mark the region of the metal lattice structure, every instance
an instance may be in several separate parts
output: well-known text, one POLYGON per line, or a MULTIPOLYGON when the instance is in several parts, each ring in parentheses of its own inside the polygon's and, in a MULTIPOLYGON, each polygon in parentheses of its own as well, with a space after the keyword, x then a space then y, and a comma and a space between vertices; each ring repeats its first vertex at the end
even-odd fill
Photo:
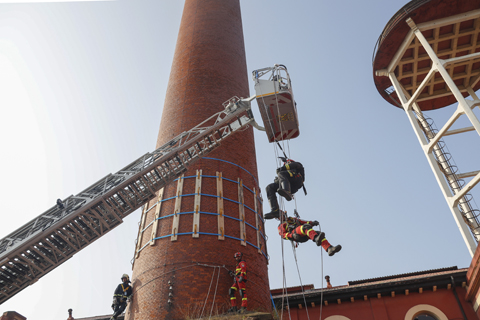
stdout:
MULTIPOLYGON (((383 86, 381 77, 388 77, 394 90, 385 89, 391 101, 396 99, 405 111, 415 132, 459 229, 472 256, 480 239, 480 225, 479 210, 474 205, 470 191, 480 182, 480 170, 460 173, 445 146, 444 137, 475 131, 480 135, 480 122, 473 110, 480 106, 480 100, 475 92, 480 82, 480 10, 476 9, 450 16, 448 11, 441 18, 416 24, 414 15, 404 21, 404 25, 398 28, 389 43, 393 43, 392 39, 399 40, 401 34, 403 35, 402 44, 394 52, 386 45, 377 52, 376 62, 384 68, 375 70, 376 84, 379 89, 383 86), (423 111, 441 108, 454 102, 458 102, 458 106, 444 126, 439 130, 433 127, 433 121, 424 115, 423 111), (472 125, 454 130, 450 129, 462 115, 472 125), (409 30, 404 35, 399 30, 406 25, 409 30), (469 178, 468 183, 463 180, 469 178), (464 98, 470 95, 470 99, 464 98)), ((470 144, 462 145, 463 150, 479 150, 470 144)), ((420 1, 415 8, 428 3, 420 1)), ((429 7, 425 6, 420 12, 427 12, 429 7)), ((453 6, 455 1, 449 1, 453 6)))
POLYGON ((76 195, 63 200, 64 207, 53 207, 12 233, 0 240, 0 304, 4 302, 70 258, 76 253, 104 235, 123 222, 125 217, 154 197, 156 192, 180 176, 189 166, 220 146, 222 142, 233 134, 250 125, 257 126, 250 109, 250 103, 256 96, 246 99, 232 98, 224 104, 224 109, 190 130, 182 133, 151 153, 146 154, 114 174, 110 174, 76 195))

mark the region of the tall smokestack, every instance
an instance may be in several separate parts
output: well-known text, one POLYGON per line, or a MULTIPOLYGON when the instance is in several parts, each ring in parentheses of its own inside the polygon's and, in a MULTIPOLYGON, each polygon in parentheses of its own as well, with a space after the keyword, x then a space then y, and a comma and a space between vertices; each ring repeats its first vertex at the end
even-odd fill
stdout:
MULTIPOLYGON (((249 128, 226 141, 213 153, 195 164, 179 179, 166 187, 157 198, 148 203, 142 214, 133 272, 134 298, 127 312, 126 319, 183 319, 188 316, 195 317, 204 309, 204 314, 209 314, 214 300, 214 313, 226 310, 229 306, 228 290, 233 282, 223 265, 232 270, 235 266, 234 253, 241 251, 247 263, 247 285, 248 309, 271 310, 267 266, 267 262, 258 182, 253 130, 249 128)), ((186 0, 179 32, 157 143, 159 147, 180 133, 190 129, 213 114, 223 109, 222 103, 233 96, 248 97, 249 93, 241 15, 239 0, 186 0)), ((242 300, 237 294, 238 307, 242 300)))

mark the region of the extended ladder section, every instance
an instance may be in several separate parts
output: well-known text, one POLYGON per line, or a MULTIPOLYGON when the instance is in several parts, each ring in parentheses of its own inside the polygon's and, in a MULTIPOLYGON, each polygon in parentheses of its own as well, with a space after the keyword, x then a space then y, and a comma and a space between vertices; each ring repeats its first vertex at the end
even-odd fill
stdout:
POLYGON ((246 99, 232 98, 224 103, 224 110, 212 116, 192 129, 182 133, 158 149, 139 158, 115 174, 110 174, 78 194, 63 200, 63 206, 53 207, 12 233, 0 240, 0 304, 4 302, 70 258, 75 254, 123 222, 125 217, 154 197, 156 192, 185 172, 189 166, 221 145, 222 141, 249 125, 257 126, 250 108, 250 103, 256 96, 246 99))

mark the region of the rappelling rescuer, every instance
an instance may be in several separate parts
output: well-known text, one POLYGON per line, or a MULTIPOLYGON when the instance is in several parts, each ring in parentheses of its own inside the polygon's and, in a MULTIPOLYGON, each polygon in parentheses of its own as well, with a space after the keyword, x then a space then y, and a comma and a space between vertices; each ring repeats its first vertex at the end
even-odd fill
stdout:
POLYGON ((317 246, 321 246, 327 252, 329 256, 333 256, 334 254, 338 252, 342 249, 341 245, 332 246, 325 237, 325 232, 316 231, 311 228, 314 226, 318 226, 319 222, 315 220, 313 221, 306 221, 299 218, 287 216, 286 212, 281 211, 283 212, 283 223, 281 222, 278 227, 278 231, 280 236, 285 240, 289 240, 301 243, 311 240, 317 244, 317 246))
POLYGON ((304 186, 305 176, 304 168, 301 163, 284 157, 280 157, 284 163, 283 166, 277 169, 277 177, 275 177, 274 182, 268 185, 266 189, 267 198, 271 207, 271 211, 263 216, 267 219, 279 218, 279 207, 276 192, 288 201, 292 200, 293 196, 302 186, 306 195, 306 191, 304 186))

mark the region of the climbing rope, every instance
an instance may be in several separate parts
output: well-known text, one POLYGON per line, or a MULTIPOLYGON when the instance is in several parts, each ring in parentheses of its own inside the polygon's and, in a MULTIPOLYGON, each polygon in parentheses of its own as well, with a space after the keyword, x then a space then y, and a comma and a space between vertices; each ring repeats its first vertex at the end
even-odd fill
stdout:
POLYGON ((319 320, 321 320, 323 307, 323 295, 324 291, 323 280, 324 278, 323 273, 323 251, 320 252, 321 258, 321 292, 320 309, 320 311, 319 320))
MULTIPOLYGON (((289 141, 283 139, 285 132, 284 124, 278 120, 280 131, 281 144, 278 140, 276 140, 274 135, 275 142, 273 147, 274 151, 275 160, 278 168, 285 164, 279 160, 280 149, 286 158, 290 159, 290 148, 289 141)), ((281 302, 282 309, 280 318, 283 319, 283 312, 286 298, 287 307, 289 306, 285 265, 284 242, 283 237, 280 237, 282 254, 283 287, 282 290, 282 304, 281 302)), ((295 249, 297 244, 292 241, 291 243, 300 282, 308 320, 310 320, 309 313, 302 281, 295 249)), ((281 212, 285 211, 285 206, 283 198, 280 197, 279 205, 280 215, 280 224, 284 224, 284 218, 281 212)), ((276 104, 277 114, 280 115, 279 101, 277 93, 274 87, 275 100, 276 104)), ((270 79, 280 79, 280 71, 275 68, 270 79)), ((259 92, 262 97, 264 111, 268 117, 269 115, 267 107, 261 91, 259 92)), ((294 197, 295 213, 298 209, 297 204, 296 197, 294 197)), ((272 132, 274 132, 271 121, 269 121, 269 125, 272 132)), ((323 302, 323 279, 322 282, 322 300, 321 305, 323 302)), ((288 310, 289 319, 291 319, 290 307, 288 310)), ((322 278, 323 276, 323 254, 322 256, 322 278)))
POLYGON ((296 264, 297 270, 299 277, 301 287, 302 291, 303 299, 304 300, 307 317, 308 320, 310 320, 309 315, 308 307, 304 291, 303 283, 301 277, 299 268, 296 254, 296 250, 295 246, 292 241, 292 248, 296 264))
MULTIPOLYGON (((213 281, 214 276, 215 274, 216 268, 215 266, 213 272, 210 285, 208 290, 207 295, 205 299, 205 300, 200 316, 201 319, 203 317, 203 313, 209 296, 211 288, 213 281)), ((213 302, 212 306, 214 304, 213 302)))
MULTIPOLYGON (((214 295, 213 297, 213 301, 209 317, 210 320, 213 312, 214 303, 216 296, 218 285, 220 273, 220 267, 218 267, 219 269, 218 268, 217 283, 215 289, 214 295)), ((215 272, 215 269, 214 270, 215 272)))
MULTIPOLYGON (((282 237, 280 237, 282 253, 282 259, 283 279, 282 300, 282 305, 281 303, 282 308, 281 317, 280 319, 283 319, 284 301, 285 296, 286 298, 287 307, 289 318, 291 320, 291 316, 290 312, 287 287, 286 276, 285 268, 284 249, 284 242, 282 237)), ((280 222, 283 223, 283 216, 284 215, 280 214, 280 222)), ((284 209, 283 203, 283 199, 281 202, 282 206, 282 209, 284 209)))
MULTIPOLYGON (((213 281, 215 274, 217 268, 218 268, 217 279, 216 283, 213 297, 211 311, 210 309, 209 319, 211 319, 213 313, 213 309, 215 304, 215 300, 218 289, 220 273, 221 268, 225 268, 228 272, 230 270, 224 265, 214 265, 202 264, 197 262, 186 266, 172 270, 161 274, 151 279, 139 287, 134 287, 135 292, 137 292, 148 284, 155 280, 168 274, 176 272, 180 270, 188 268, 202 266, 200 267, 205 267, 214 268, 212 275, 211 282, 203 306, 201 313, 199 317, 200 318, 204 317, 203 316, 210 292, 212 288, 213 281)), ((151 271, 158 268, 153 268, 146 271, 142 273, 142 274, 148 271, 151 271)), ((255 285, 253 281, 250 280, 248 281, 255 285)))

